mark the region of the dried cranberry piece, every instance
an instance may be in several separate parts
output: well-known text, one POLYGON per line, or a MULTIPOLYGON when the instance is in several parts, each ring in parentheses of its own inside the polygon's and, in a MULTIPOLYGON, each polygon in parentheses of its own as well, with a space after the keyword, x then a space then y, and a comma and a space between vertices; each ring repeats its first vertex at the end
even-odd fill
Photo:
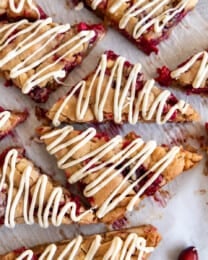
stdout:
POLYGON ((14 253, 19 255, 26 251, 28 249, 24 247, 22 247, 17 249, 16 249, 13 251, 14 253))
POLYGON ((4 82, 4 86, 7 87, 11 87, 13 84, 11 80, 7 80, 4 82))
POLYGON ((79 32, 89 30, 94 30, 95 34, 95 37, 89 42, 92 44, 97 40, 98 36, 103 34, 105 31, 104 26, 101 24, 94 24, 90 25, 83 22, 82 22, 78 24, 77 27, 77 31, 79 32))
POLYGON ((73 196, 71 199, 71 201, 75 203, 77 207, 76 208, 76 215, 79 215, 81 213, 81 209, 80 211, 82 205, 81 204, 80 198, 77 196, 73 196))
POLYGON ((107 54, 107 59, 116 60, 118 57, 118 55, 111 50, 107 50, 109 51, 105 51, 106 56, 107 54))
MULTIPOLYGON (((161 174, 145 191, 143 194, 143 195, 150 196, 154 195, 160 188, 160 184, 161 184, 163 180, 163 176, 161 174)), ((143 187, 146 183, 154 174, 155 173, 149 173, 149 175, 142 179, 134 189, 137 193, 139 191, 141 187, 143 187)), ((145 169, 141 169, 141 174, 142 172, 145 169)), ((145 173, 147 171, 143 172, 145 173)))
POLYGON ((162 68, 158 68, 157 71, 159 75, 156 79, 156 81, 162 85, 163 86, 167 86, 171 85, 172 81, 171 74, 171 72, 168 67, 164 66, 162 68))
POLYGON ((141 165, 136 171, 135 173, 137 178, 138 178, 144 175, 147 171, 147 169, 143 166, 145 165, 141 165))
POLYGON ((4 112, 6 110, 4 108, 0 106, 0 112, 4 112))
POLYGON ((43 10, 40 6, 38 6, 38 10, 40 15, 40 19, 46 19, 48 16, 43 10))
POLYGON ((110 140, 110 138, 107 133, 101 132, 97 133, 96 134, 94 138, 100 139, 98 140, 104 139, 106 142, 110 140))
POLYGON ((48 99, 51 92, 51 90, 50 89, 46 87, 44 88, 37 87, 33 89, 29 94, 29 95, 32 99, 38 103, 45 103, 48 99))
POLYGON ((157 38, 157 40, 153 39, 151 39, 149 40, 144 37, 141 37, 138 44, 139 44, 140 48, 147 54, 149 55, 150 54, 153 52, 157 54, 158 54, 158 50, 159 51, 157 47, 157 46, 159 42, 157 38))
POLYGON ((180 254, 178 258, 178 260, 197 260, 199 259, 197 250, 194 246, 190 246, 192 247, 189 247, 183 250, 180 254))
POLYGON ((112 223, 112 228, 115 230, 119 230, 125 227, 128 223, 127 219, 124 217, 122 218, 121 218, 117 220, 112 223))

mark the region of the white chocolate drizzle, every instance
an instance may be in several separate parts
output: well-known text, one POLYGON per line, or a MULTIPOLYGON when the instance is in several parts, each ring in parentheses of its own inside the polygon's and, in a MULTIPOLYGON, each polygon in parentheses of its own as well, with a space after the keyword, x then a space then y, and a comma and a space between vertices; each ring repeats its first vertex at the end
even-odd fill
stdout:
POLYGON ((1 130, 5 125, 8 121, 11 115, 11 112, 9 111, 2 111, 4 112, 0 112, 0 132, 1 130))
POLYGON ((13 0, 9 0, 9 6, 12 12, 17 13, 17 14, 22 12, 24 9, 25 4, 27 4, 31 10, 33 10, 38 16, 39 19, 40 17, 40 13, 37 7, 34 3, 33 0, 19 0, 17 1, 13 0))
POLYGON ((85 148, 83 147, 96 136, 96 131, 94 128, 90 128, 82 132, 78 135, 66 141, 64 141, 73 131, 73 126, 67 126, 61 129, 54 130, 42 136, 41 139, 50 142, 47 146, 47 151, 53 155, 64 149, 68 150, 58 161, 58 168, 65 170, 78 164, 84 164, 81 168, 75 172, 72 172, 68 180, 72 184, 80 181, 91 174, 99 172, 99 176, 85 187, 83 194, 87 197, 92 197, 103 188, 108 185, 111 181, 119 175, 127 168, 131 167, 131 168, 121 182, 97 210, 96 214, 98 218, 101 218, 118 206, 128 195, 132 194, 132 192, 145 177, 150 177, 139 189, 132 198, 127 207, 127 211, 132 211, 138 200, 143 194, 166 169, 174 160, 180 149, 179 147, 173 147, 168 152, 140 177, 135 179, 135 173, 138 168, 143 165, 148 158, 153 154, 157 146, 156 141, 150 141, 146 143, 140 138, 137 138, 120 151, 112 155, 110 159, 102 159, 110 152, 118 147, 122 144, 122 136, 117 136, 112 139, 91 152, 76 159, 73 159, 73 155, 78 151, 85 148), (47 140, 51 138, 55 139, 53 141, 47 140), (129 183, 128 187, 125 186, 129 183))
POLYGON ((163 124, 170 120, 173 115, 176 111, 180 111, 182 114, 186 113, 187 109, 190 106, 180 99, 176 104, 172 106, 166 114, 164 114, 164 110, 167 105, 167 102, 171 95, 170 90, 162 90, 152 102, 152 97, 155 86, 155 82, 153 79, 146 82, 142 89, 137 92, 137 80, 142 68, 141 64, 136 64, 132 67, 127 80, 123 83, 124 68, 126 60, 124 57, 119 56, 116 60, 110 72, 108 80, 106 80, 105 75, 107 67, 108 59, 106 54, 103 54, 96 71, 90 83, 83 80, 79 82, 69 94, 65 98, 60 106, 55 113, 53 120, 53 124, 56 126, 60 125, 60 116, 64 109, 78 90, 79 90, 78 98, 76 106, 76 119, 79 121, 83 121, 87 113, 88 109, 92 109, 95 117, 98 122, 104 121, 105 104, 109 98, 109 94, 112 93, 112 86, 115 85, 115 90, 113 96, 113 118, 116 123, 121 123, 123 120, 124 109, 128 109, 128 122, 131 124, 136 124, 140 118, 144 120, 151 121, 155 119, 158 124, 163 124), (91 100, 95 91, 95 100, 91 100))
MULTIPOLYGON (((131 260, 132 255, 138 254, 138 260, 142 260, 144 255, 144 254, 148 254, 154 251, 154 247, 147 247, 146 242, 147 242, 144 238, 139 236, 135 233, 130 233, 124 241, 119 236, 115 236, 111 242, 110 242, 106 252, 102 259, 105 260, 110 260, 114 259, 123 260, 131 260)), ((69 242, 63 249, 57 257, 57 252, 58 246, 55 244, 48 245, 38 258, 40 260, 45 260, 43 259, 51 260, 55 259, 54 256, 58 260, 68 259, 69 260, 74 260, 80 250, 81 245, 84 240, 82 236, 78 236, 78 237, 69 242)), ((102 244, 102 235, 96 235, 94 239, 91 243, 89 249, 86 253, 85 260, 91 260, 96 259, 96 254, 102 244)), ((20 260, 33 260, 33 250, 27 250, 20 255, 20 256, 15 259, 20 260)), ((63 247, 63 245, 60 246, 63 247)))
POLYGON ((6 155, 1 174, 0 185, 0 192, 5 185, 8 186, 8 194, 7 198, 5 218, 4 222, 5 226, 10 228, 14 228, 16 224, 15 219, 16 214, 16 210, 20 205, 20 200, 23 199, 23 219, 26 224, 31 225, 35 223, 38 223, 41 227, 46 228, 48 227, 50 222, 55 226, 60 226, 64 218, 70 217, 74 222, 80 221, 84 216, 90 212, 89 210, 78 216, 76 216, 76 211, 77 207, 76 203, 71 201, 69 202, 67 201, 63 207, 59 210, 59 205, 63 202, 64 198, 63 189, 60 187, 56 187, 52 189, 50 194, 46 202, 47 191, 47 187, 49 184, 48 177, 45 175, 40 175, 35 185, 34 183, 32 197, 30 191, 30 182, 32 178, 32 172, 33 168, 32 165, 28 165, 21 176, 19 182, 19 186, 14 197, 14 183, 16 171, 16 165, 18 161, 18 152, 16 149, 12 149, 6 155), (8 178, 8 185, 7 185, 6 178, 8 178), (37 221, 35 219, 37 214, 37 221))
POLYGON ((182 74, 187 72, 190 68, 191 69, 194 64, 199 61, 200 63, 198 70, 194 79, 193 80, 192 87, 196 89, 202 87, 202 86, 206 81, 208 78, 208 53, 207 51, 203 51, 196 54, 188 61, 182 66, 177 69, 173 71, 172 70, 171 77, 172 79, 176 79, 177 80, 182 74))
POLYGON ((48 25, 52 24, 52 18, 48 18, 44 20, 39 20, 33 23, 30 23, 26 20, 22 20, 16 23, 2 25, 0 29, 0 34, 4 33, 1 40, 0 38, 0 52, 7 48, 9 43, 10 43, 17 37, 25 35, 25 38, 5 55, 5 56, 0 59, 0 69, 9 62, 21 55, 27 52, 36 45, 39 45, 39 48, 32 52, 22 61, 18 64, 12 67, 11 71, 9 73, 10 78, 14 79, 25 73, 27 74, 28 78, 24 83, 22 87, 22 92, 27 95, 34 87, 39 85, 47 80, 51 79, 57 80, 66 76, 66 71, 62 68, 55 68, 55 65, 71 54, 95 36, 95 32, 91 30, 82 31, 78 33, 64 43, 37 59, 42 51, 49 46, 49 49, 52 42, 57 36, 70 30, 70 24, 60 25, 56 24, 56 25, 43 32, 43 28, 48 25), (44 62, 48 59, 50 59, 65 49, 64 53, 52 62, 36 71, 36 67, 40 66, 44 62), (35 71, 34 74, 30 75, 30 70, 35 71), (26 26, 22 29, 20 29, 22 25, 26 26))
MULTIPOLYGON (((118 12, 122 5, 126 4, 131 6, 125 10, 119 23, 119 28, 124 29, 128 26, 130 21, 138 17, 138 21, 134 25, 132 35, 134 39, 138 39, 140 37, 145 33, 152 27, 156 33, 161 33, 171 20, 186 8, 190 2, 190 0, 182 0, 174 7, 166 9, 166 6, 171 4, 172 0, 154 0, 150 1, 142 0, 133 1, 132 5, 130 5, 130 1, 126 0, 116 0, 111 2, 113 3, 107 7, 111 14, 118 12)), ((93 0, 91 6, 94 11, 102 2, 102 0, 93 0)))

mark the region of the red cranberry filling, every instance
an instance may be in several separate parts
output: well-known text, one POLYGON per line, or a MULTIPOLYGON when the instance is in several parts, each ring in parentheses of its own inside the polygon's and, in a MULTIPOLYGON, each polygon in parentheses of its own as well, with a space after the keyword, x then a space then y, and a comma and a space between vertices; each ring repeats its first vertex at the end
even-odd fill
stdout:
POLYGON ((38 87, 34 88, 29 94, 29 95, 35 102, 40 103, 45 103, 48 99, 51 92, 51 89, 47 87, 42 88, 38 87))
POLYGON ((118 219, 112 223, 112 228, 115 230, 119 230, 125 227, 128 223, 127 219, 124 217, 119 219, 118 219))
POLYGON ((95 34, 95 38, 94 36, 93 38, 90 42, 90 44, 92 44, 97 40, 100 35, 104 34, 105 30, 102 24, 94 24, 90 25, 83 22, 79 23, 77 26, 77 30, 78 32, 83 31, 90 30, 94 30, 95 34))
MULTIPOLYGON (((154 195, 160 188, 160 184, 161 184, 163 180, 163 176, 161 174, 145 191, 143 195, 150 196, 154 195)), ((137 193, 143 185, 144 186, 148 180, 152 177, 154 173, 150 173, 150 174, 141 180, 135 188, 134 188, 137 193)), ((146 171, 144 167, 142 165, 141 168, 138 173, 137 171, 137 176, 138 178, 142 176, 146 171), (138 175, 139 173, 140 175, 140 176, 138 175)))
POLYGON ((77 196, 73 196, 72 198, 71 196, 71 201, 75 203, 76 205, 76 215, 80 215, 81 213, 81 209, 82 205, 79 197, 77 196))
POLYGON ((16 249, 13 251, 14 253, 19 255, 26 251, 28 249, 24 247, 22 247, 17 249, 16 249))
POLYGON ((192 87, 189 87, 186 92, 188 94, 186 95, 195 94, 208 94, 208 86, 207 86, 203 88, 198 88, 196 89, 192 87))
POLYGON ((39 5, 38 7, 39 12, 40 16, 40 19, 46 19, 48 16, 39 5))

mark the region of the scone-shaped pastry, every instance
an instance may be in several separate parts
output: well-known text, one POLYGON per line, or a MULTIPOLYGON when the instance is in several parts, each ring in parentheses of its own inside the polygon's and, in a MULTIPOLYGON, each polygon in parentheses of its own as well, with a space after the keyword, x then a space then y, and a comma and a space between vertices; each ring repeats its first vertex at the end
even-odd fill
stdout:
POLYGON ((3 109, 5 108, 0 107, 0 140, 2 139, 14 130, 15 127, 19 124, 25 121, 28 115, 28 114, 25 110, 25 112, 14 111, 8 110, 3 109))
POLYGON ((73 222, 88 223, 92 223, 94 218, 91 211, 85 209, 77 198, 72 196, 65 188, 61 186, 46 175, 42 174, 38 168, 29 160, 23 155, 23 150, 19 149, 12 149, 4 151, 0 156, 0 220, 1 224, 13 229, 17 223, 19 224, 24 223, 30 225, 36 223, 40 225, 41 227, 46 228, 51 224, 55 226, 58 226, 62 224, 69 224, 73 222))
POLYGON ((158 53, 158 44, 162 41, 168 38, 172 28, 180 22, 188 12, 194 8, 198 1, 199 0, 135 0, 131 1, 127 0, 85 0, 85 3, 99 15, 103 17, 106 23, 116 28, 135 44, 139 48, 149 55, 152 52, 158 53))
POLYGON ((0 23, 0 72, 4 75, 6 79, 12 81, 13 84, 20 88, 23 94, 27 94, 37 102, 45 102, 48 98, 50 92, 59 86, 60 80, 63 81, 71 70, 82 62, 83 58, 89 50, 104 34, 104 29, 102 25, 89 25, 82 23, 72 26, 72 27, 68 24, 59 24, 52 22, 51 17, 44 20, 38 20, 35 22, 29 22, 25 19, 15 23, 0 23))
POLYGON ((164 185, 175 178, 184 171, 193 167, 202 159, 201 155, 187 151, 180 147, 157 146, 155 141, 144 142, 141 138, 134 133, 130 133, 124 137, 118 136, 111 139, 105 134, 97 133, 93 127, 83 131, 76 130, 71 126, 67 126, 61 129, 52 129, 49 127, 40 127, 37 131, 41 137, 40 138, 45 144, 49 153, 56 156, 59 168, 64 170, 69 183, 79 183, 84 195, 89 201, 92 207, 96 209, 96 216, 105 223, 113 223, 119 219, 122 219, 127 211, 132 211, 138 204, 140 200, 146 196, 151 196, 164 185))
POLYGON ((194 55, 184 62, 178 66, 175 70, 171 71, 168 67, 165 66, 159 69, 158 70, 158 76, 157 81, 164 86, 175 85, 173 86, 179 87, 182 89, 188 90, 188 92, 193 93, 199 94, 204 93, 208 93, 208 51, 203 51, 194 55))
POLYGON ((156 122, 159 124, 163 124, 167 122, 184 122, 197 120, 199 117, 196 111, 188 104, 182 100, 178 100, 170 91, 158 88, 154 80, 144 81, 144 77, 141 64, 130 64, 124 57, 118 56, 111 51, 108 51, 102 55, 96 70, 91 73, 83 80, 73 87, 71 91, 65 96, 57 101, 53 107, 49 111, 47 115, 52 120, 54 125, 57 126, 62 122, 80 122, 78 123, 113 121, 118 124, 125 123, 135 124, 140 121, 151 122, 156 122))
POLYGON ((33 20, 46 18, 46 15, 42 9, 37 5, 35 0, 1 0, 0 3, 0 19, 3 18, 5 18, 9 20, 13 20, 25 18, 33 20))
POLYGON ((121 260, 130 259, 147 260, 152 252, 153 252, 158 245, 161 239, 161 235, 157 232, 156 228, 150 225, 141 226, 129 229, 104 233, 105 234, 98 234, 84 237, 80 235, 72 240, 67 240, 51 244, 40 245, 35 247, 31 249, 21 248, 7 254, 0 256, 2 260, 29 259, 27 260, 38 259, 63 259, 86 260, 115 259, 121 260))

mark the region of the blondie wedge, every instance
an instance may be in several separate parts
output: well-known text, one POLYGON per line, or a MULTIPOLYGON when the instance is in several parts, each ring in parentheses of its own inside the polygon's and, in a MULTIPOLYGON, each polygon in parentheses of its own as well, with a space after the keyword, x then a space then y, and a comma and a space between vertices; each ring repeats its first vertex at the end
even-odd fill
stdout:
POLYGON ((104 34, 104 29, 102 25, 89 25, 82 23, 72 26, 68 24, 58 24, 53 22, 51 18, 48 18, 44 20, 38 20, 35 22, 30 22, 26 20, 20 20, 19 22, 11 23, 0 23, 0 73, 9 81, 21 90, 23 94, 27 94, 28 95, 37 102, 46 102, 49 96, 50 92, 60 86, 61 81, 63 81, 71 70, 81 63, 84 57, 95 44, 104 34))
POLYGON ((149 54, 153 52, 158 53, 158 44, 163 40, 167 39, 173 27, 179 23, 185 16, 189 12, 196 6, 198 0, 135 0, 131 1, 127 0, 85 0, 84 2, 101 17, 103 17, 106 23, 116 28, 130 40, 139 48, 146 53, 149 54))
POLYGON ((64 128, 58 129, 53 129, 49 127, 41 127, 36 131, 40 134, 40 138, 45 144, 49 153, 57 158, 58 167, 65 171, 69 184, 79 183, 80 190, 87 199, 89 203, 96 211, 96 215, 102 222, 110 224, 117 222, 124 217, 126 212, 134 210, 138 205, 140 200, 145 197, 154 195, 158 190, 169 182, 173 180, 184 171, 192 168, 202 159, 201 155, 187 151, 180 147, 157 146, 154 140, 146 142, 134 133, 130 133, 124 137, 120 136, 109 138, 106 132, 105 134, 97 133, 93 127, 83 131, 76 130, 71 126, 65 126, 64 128))
POLYGON ((107 51, 102 55, 96 70, 91 73, 84 79, 79 82, 69 91, 67 95, 59 99, 46 114, 56 127, 62 122, 69 123, 73 122, 80 123, 86 123, 91 122, 98 123, 108 121, 113 121, 119 124, 126 123, 135 124, 139 122, 155 122, 159 124, 163 124, 167 122, 187 122, 199 120, 199 115, 189 104, 182 100, 178 100, 176 96, 168 90, 161 89, 156 84, 154 80, 144 80, 144 75, 142 72, 142 67, 140 63, 134 65, 130 63, 123 57, 117 55, 111 51, 107 51))
POLYGON ((85 209, 77 197, 73 197, 66 189, 54 181, 48 176, 41 173, 39 169, 28 159, 25 157, 22 149, 13 148, 15 149, 8 149, 0 155, 0 224, 10 228, 14 228, 16 224, 26 224, 31 225, 35 223, 39 224, 41 227, 46 228, 50 225, 58 226, 62 224, 70 224, 74 222, 84 223, 86 224, 94 222, 94 217, 92 211, 85 209))

